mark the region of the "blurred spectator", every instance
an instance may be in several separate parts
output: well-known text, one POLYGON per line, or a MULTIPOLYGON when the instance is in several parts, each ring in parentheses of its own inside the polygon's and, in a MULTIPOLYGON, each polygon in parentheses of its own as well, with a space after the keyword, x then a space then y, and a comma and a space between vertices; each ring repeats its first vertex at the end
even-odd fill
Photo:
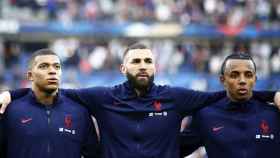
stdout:
POLYGON ((6 2, 4 8, 10 8, 11 5, 21 11, 13 13, 21 17, 23 12, 27 7, 32 13, 28 15, 35 18, 41 13, 47 14, 47 18, 44 20, 60 20, 67 23, 68 22, 86 20, 90 21, 105 20, 114 20, 119 22, 130 21, 148 21, 155 20, 165 22, 176 21, 183 24, 198 23, 220 24, 232 27, 240 27, 246 24, 250 24, 260 22, 263 24, 276 23, 279 27, 280 9, 280 2, 277 0, 256 0, 252 1, 236 0, 227 1, 219 0, 3 0, 9 2, 8 7, 6 2))
POLYGON ((208 50, 202 46, 198 45, 196 48, 196 51, 193 53, 192 62, 195 67, 195 70, 199 72, 208 72, 208 64, 209 54, 209 50, 208 50))
MULTIPOLYGON (((255 40, 251 42, 249 41, 242 41, 238 42, 234 41, 225 41, 220 40, 199 42, 181 41, 174 41, 165 39, 167 40, 144 40, 149 45, 151 45, 157 60, 156 59, 157 72, 163 75, 179 75, 184 74, 187 72, 195 72, 197 75, 202 74, 210 74, 217 75, 220 70, 219 68, 222 61, 227 54, 234 52, 250 53, 254 58, 257 64, 258 73, 258 77, 262 79, 268 78, 272 74, 279 74, 280 68, 279 60, 280 56, 279 50, 279 46, 269 42, 255 40)), ((96 72, 109 71, 118 71, 118 67, 124 50, 131 41, 129 40, 114 39, 101 42, 93 41, 80 41, 71 37, 70 39, 59 39, 54 41, 50 45, 60 57, 63 62, 63 68, 66 72, 64 77, 67 82, 72 80, 76 85, 80 85, 81 79, 82 76, 89 77, 96 72)), ((24 74, 22 74, 22 67, 24 67, 24 59, 21 57, 28 56, 27 52, 21 51, 19 44, 8 41, 4 41, 2 50, 0 53, 3 57, 1 58, 0 71, 3 82, 8 82, 9 86, 13 87, 19 84, 24 84, 24 74)), ((187 81, 188 87, 197 89, 204 90, 211 84, 204 78, 192 78, 196 81, 187 81)))
MULTIPOLYGON (((226 35, 234 35, 244 30, 244 26, 255 25, 260 29, 270 27, 275 28, 279 28, 280 22, 280 0, 230 0, 226 1, 222 0, 2 0, 2 18, 7 19, 17 19, 21 21, 42 21, 57 20, 62 22, 62 24, 69 25, 79 21, 98 22, 100 21, 121 22, 125 23, 138 21, 147 23, 154 22, 166 23, 170 22, 186 25, 190 24, 217 25, 226 35)), ((219 68, 224 56, 233 52, 237 52, 250 53, 254 58, 258 66, 258 76, 262 79, 270 79, 271 75, 278 75, 280 71, 280 67, 279 38, 274 41, 266 39, 227 39, 219 38, 214 40, 202 39, 189 39, 180 38, 176 39, 140 39, 149 44, 153 49, 157 58, 156 64, 158 73, 163 76, 172 76, 169 78, 160 79, 162 83, 173 83, 195 88, 202 89, 211 85, 210 77, 219 73, 219 68), (181 79, 177 76, 188 75, 187 79, 181 79)), ((127 45, 139 39, 106 38, 100 39, 93 37, 89 41, 82 39, 81 41, 75 38, 57 39, 47 42, 43 45, 52 47, 57 54, 61 57, 66 72, 65 79, 68 83, 72 81, 77 85, 82 85, 83 81, 88 81, 93 80, 97 72, 107 71, 111 72, 118 71, 118 66, 121 62, 122 54, 127 45)), ((21 58, 29 55, 32 50, 24 50, 23 43, 19 43, 7 40, 3 40, 0 44, 0 85, 5 84, 10 87, 14 87, 18 85, 25 85, 24 75, 22 72, 25 60, 21 58)), ((112 78, 114 73, 109 73, 108 78, 112 78)), ((120 79, 119 75, 116 80, 120 79)))

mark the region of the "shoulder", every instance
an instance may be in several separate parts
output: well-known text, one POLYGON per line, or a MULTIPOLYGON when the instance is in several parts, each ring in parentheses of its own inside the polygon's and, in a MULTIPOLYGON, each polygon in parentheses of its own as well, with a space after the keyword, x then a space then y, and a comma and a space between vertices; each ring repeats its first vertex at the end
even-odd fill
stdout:
POLYGON ((68 111, 72 111, 76 112, 83 113, 87 114, 88 112, 88 111, 83 104, 74 100, 73 100, 70 98, 62 94, 60 96, 61 103, 60 101, 60 106, 63 106, 63 110, 64 109, 68 111))
POLYGON ((216 113, 216 112, 220 113, 225 111, 228 107, 230 102, 228 98, 227 97, 223 97, 225 98, 222 98, 218 100, 215 102, 209 104, 205 107, 204 107, 198 111, 197 110, 196 114, 200 115, 212 113, 216 113))
POLYGON ((195 94, 206 93, 201 91, 185 88, 186 87, 169 87, 169 91, 170 91, 174 94, 180 95, 178 94, 185 94, 183 95, 188 94, 195 94))
POLYGON ((172 88, 168 85, 154 85, 153 90, 154 93, 157 93, 155 94, 161 96, 162 95, 166 95, 164 94, 169 95, 170 93, 172 88))
POLYGON ((273 103, 264 102, 257 100, 254 99, 252 102, 253 104, 262 110, 267 111, 275 112, 279 113, 279 109, 275 106, 277 105, 273 105, 275 104, 273 103))
POLYGON ((26 109, 26 106, 24 105, 28 105, 31 104, 29 94, 25 96, 18 99, 14 100, 8 105, 8 109, 7 110, 23 109, 26 109))
POLYGON ((110 90, 112 88, 108 87, 103 87, 99 86, 101 87, 92 87, 77 89, 62 89, 62 92, 72 92, 72 91, 80 93, 87 93, 94 94, 99 93, 110 90))

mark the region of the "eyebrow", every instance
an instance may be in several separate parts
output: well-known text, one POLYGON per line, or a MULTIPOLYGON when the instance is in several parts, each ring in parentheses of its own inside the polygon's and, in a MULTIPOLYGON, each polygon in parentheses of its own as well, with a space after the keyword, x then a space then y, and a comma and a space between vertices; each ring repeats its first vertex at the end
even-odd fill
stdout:
POLYGON ((131 59, 134 60, 143 60, 141 59, 146 60, 152 60, 152 58, 150 57, 142 58, 139 57, 131 59))
POLYGON ((61 64, 57 62, 55 63, 41 62, 43 63, 38 64, 40 65, 42 64, 55 65, 61 65, 61 64))

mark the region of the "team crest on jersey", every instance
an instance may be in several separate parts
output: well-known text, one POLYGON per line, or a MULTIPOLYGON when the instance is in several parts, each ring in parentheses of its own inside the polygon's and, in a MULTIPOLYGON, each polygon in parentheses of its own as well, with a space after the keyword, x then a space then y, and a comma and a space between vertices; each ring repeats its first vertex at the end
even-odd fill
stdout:
POLYGON ((65 127, 68 128, 68 129, 72 127, 72 116, 70 115, 66 115, 64 119, 65 127))
POLYGON ((149 117, 160 116, 167 116, 168 112, 167 114, 167 111, 161 111, 162 109, 161 105, 162 106, 160 101, 156 100, 158 101, 154 101, 153 105, 156 112, 151 112, 149 113, 149 117))
POLYGON ((160 101, 155 101, 154 104, 153 104, 156 111, 161 111, 161 105, 160 101))
POLYGON ((267 121, 263 120, 262 120, 260 124, 260 130, 262 134, 268 134, 270 129, 269 125, 268 125, 267 121))
POLYGON ((76 134, 76 130, 70 128, 72 128, 73 119, 72 121, 72 116, 70 115, 65 115, 64 120, 64 128, 61 127, 59 128, 59 132, 64 132, 69 133, 75 135, 76 134))
POLYGON ((274 134, 271 133, 269 125, 267 121, 265 120, 261 120, 259 127, 260 132, 261 133, 256 135, 256 139, 274 139, 274 134))

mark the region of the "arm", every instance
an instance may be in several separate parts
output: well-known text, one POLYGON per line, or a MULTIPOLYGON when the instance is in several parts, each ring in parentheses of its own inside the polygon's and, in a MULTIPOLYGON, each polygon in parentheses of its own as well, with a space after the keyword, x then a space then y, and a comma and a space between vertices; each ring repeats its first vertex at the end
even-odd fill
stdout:
POLYGON ((22 88, 24 89, 19 89, 11 91, 5 91, 0 94, 0 106, 1 104, 0 114, 3 114, 5 111, 8 105, 12 100, 20 98, 24 96, 28 93, 30 89, 28 88, 22 88))
MULTIPOLYGON (((76 89, 61 89, 62 93, 73 100, 82 104, 92 113, 94 111, 96 111, 95 107, 99 105, 99 100, 105 98, 106 98, 106 88, 98 87, 94 88, 76 89)), ((0 94, 0 106, 1 104, 0 114, 3 114, 5 111, 8 105, 12 100, 20 98, 26 95, 30 89, 29 88, 25 88, 23 89, 19 89, 11 91, 6 91, 0 94)))
POLYGON ((5 141, 6 142, 5 140, 6 136, 5 138, 4 123, 4 121, 1 117, 0 119, 0 156, 1 158, 5 158, 6 156, 6 151, 5 147, 6 147, 5 141))
POLYGON ((88 128, 86 132, 86 138, 85 136, 82 148, 82 156, 85 158, 99 158, 100 156, 100 147, 97 134, 96 128, 93 123, 93 121, 89 115, 88 119, 89 118, 87 122, 88 122, 87 126, 88 128))
POLYGON ((190 90, 183 88, 175 87, 177 88, 171 88, 171 95, 173 96, 175 105, 178 112, 185 116, 197 111, 202 108, 223 98, 226 97, 226 93, 225 91, 213 92, 205 92, 190 90))
POLYGON ((189 130, 186 129, 184 132, 180 133, 180 157, 183 158, 191 154, 195 151, 200 147, 203 146, 201 141, 200 140, 200 139, 193 131, 189 130))
POLYGON ((90 114, 95 116, 95 114, 98 110, 98 108, 102 103, 103 99, 105 99, 106 101, 107 95, 107 89, 103 87, 95 87, 93 88, 75 89, 61 89, 61 92, 68 97, 77 102, 78 102, 83 105, 89 110, 90 114))
POLYGON ((260 101, 265 102, 272 102, 276 103, 275 98, 279 98, 280 99, 280 92, 274 91, 253 91, 253 98, 254 98, 260 101), (278 93, 279 95, 277 95, 278 93))
MULTIPOLYGON (((175 104, 180 113, 183 113, 183 116, 190 114, 221 99, 226 96, 226 92, 225 91, 211 92, 205 92, 190 90, 183 88, 173 88, 172 91, 173 96, 175 99, 175 104)), ((279 108, 280 110, 280 92, 270 91, 254 91, 253 96, 254 98, 263 102, 274 102, 279 108)))
POLYGON ((195 127, 194 122, 193 122, 189 125, 186 126, 188 127, 184 129, 180 134, 180 157, 183 158, 191 154, 200 147, 204 145, 203 144, 201 137, 200 137, 198 132, 195 127))

